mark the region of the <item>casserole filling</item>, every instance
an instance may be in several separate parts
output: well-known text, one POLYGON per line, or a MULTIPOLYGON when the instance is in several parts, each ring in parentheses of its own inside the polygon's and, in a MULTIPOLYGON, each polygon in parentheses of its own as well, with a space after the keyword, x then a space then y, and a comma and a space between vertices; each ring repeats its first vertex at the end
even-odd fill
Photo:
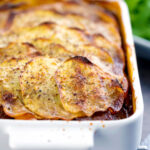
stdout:
POLYGON ((121 119, 130 116, 133 112, 132 106, 131 93, 128 80, 125 73, 125 57, 122 46, 122 41, 118 23, 115 15, 111 12, 100 6, 83 1, 61 1, 45 3, 40 3, 32 1, 17 1, 9 2, 1 2, 0 11, 0 84, 0 118, 28 119, 48 119, 79 120, 88 120, 86 119, 102 120, 121 119))

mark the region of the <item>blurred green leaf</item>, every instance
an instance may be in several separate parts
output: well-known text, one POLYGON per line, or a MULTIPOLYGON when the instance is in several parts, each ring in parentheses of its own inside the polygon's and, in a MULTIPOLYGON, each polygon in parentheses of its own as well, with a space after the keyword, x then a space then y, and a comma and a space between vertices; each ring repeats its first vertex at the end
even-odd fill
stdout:
POLYGON ((129 8, 131 19, 133 29, 133 33, 136 35, 140 36, 149 40, 150 40, 150 0, 125 0, 127 3, 129 8))

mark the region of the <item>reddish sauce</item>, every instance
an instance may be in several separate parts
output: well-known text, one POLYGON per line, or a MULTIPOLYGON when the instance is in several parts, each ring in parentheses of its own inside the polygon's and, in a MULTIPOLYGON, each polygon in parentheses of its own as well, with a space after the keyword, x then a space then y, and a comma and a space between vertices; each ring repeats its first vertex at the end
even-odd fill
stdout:
POLYGON ((10 117, 5 114, 3 110, 3 108, 4 107, 0 106, 0 119, 10 119, 10 117))

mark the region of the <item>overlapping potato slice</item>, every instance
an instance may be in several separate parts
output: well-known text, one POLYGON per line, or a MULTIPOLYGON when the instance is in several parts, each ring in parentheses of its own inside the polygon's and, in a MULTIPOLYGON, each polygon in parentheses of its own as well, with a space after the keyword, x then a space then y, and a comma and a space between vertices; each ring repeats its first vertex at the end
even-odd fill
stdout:
POLYGON ((42 55, 47 55, 51 57, 57 58, 61 61, 63 61, 69 58, 74 56, 75 54, 65 49, 62 45, 54 43, 52 43, 52 41, 48 39, 40 38, 35 40, 34 40, 32 44, 35 46, 42 55))
POLYGON ((121 74, 121 75, 123 74, 122 70, 123 71, 125 63, 125 59, 124 55, 123 50, 114 44, 105 39, 102 35, 97 34, 97 35, 94 36, 94 40, 95 44, 103 49, 109 53, 114 61, 115 64, 114 69, 113 69, 116 74, 121 74))
POLYGON ((34 39, 41 38, 54 39, 52 38, 58 39, 65 38, 67 39, 61 39, 66 42, 65 45, 67 42, 67 41, 69 42, 68 45, 76 47, 74 46, 76 46, 76 42, 78 42, 77 44, 84 43, 84 44, 89 43, 88 37, 84 37, 86 36, 82 33, 82 30, 78 29, 75 28, 75 29, 68 28, 64 26, 57 25, 51 22, 48 22, 44 23, 35 27, 32 27, 22 28, 9 33, 9 32, 4 34, 1 38, 0 40, 0 44, 3 45, 8 44, 8 43, 17 41, 18 42, 32 42, 34 39), (73 45, 70 45, 71 44, 73 45))
POLYGON ((16 30, 21 27, 31 27, 36 26, 42 23, 43 22, 49 22, 51 21, 63 25, 61 24, 71 27, 76 27, 82 29, 84 29, 91 34, 96 33, 100 33, 104 36, 109 40, 116 43, 119 46, 121 46, 121 40, 119 31, 117 30, 118 26, 116 20, 112 14, 104 10, 103 8, 92 5, 94 6, 92 6, 85 3, 77 3, 63 2, 59 3, 55 3, 47 6, 46 8, 42 6, 36 9, 33 8, 31 11, 31 9, 24 11, 18 11, 17 9, 17 12, 13 11, 8 18, 8 21, 5 23, 7 27, 6 26, 7 30, 9 26, 11 29, 16 30))
POLYGON ((51 119, 64 119, 69 120, 83 115, 84 114, 80 112, 76 113, 70 113, 64 109, 61 103, 57 86, 54 77, 55 72, 59 64, 58 60, 54 58, 44 57, 37 57, 27 65, 22 75, 20 80, 23 99, 23 101, 24 105, 30 110, 36 114, 44 118, 51 119))
POLYGON ((113 60, 114 64, 112 67, 112 68, 111 72, 108 73, 116 75, 116 78, 118 78, 118 80, 124 90, 124 92, 127 92, 128 90, 128 83, 127 78, 126 78, 124 73, 125 61, 125 57, 122 49, 117 46, 114 44, 105 39, 104 37, 98 34, 94 36, 94 40, 95 44, 99 46, 102 49, 109 53, 113 60))
MULTIPOLYGON (((87 3, 83 3, 83 1, 65 1, 61 2, 59 0, 56 4, 56 2, 50 5, 48 5, 44 6, 44 9, 52 9, 65 14, 68 13, 77 14, 82 16, 86 16, 85 17, 92 20, 93 21, 102 21, 109 22, 109 24, 114 24, 112 25, 117 26, 117 22, 115 18, 111 13, 107 11, 103 8, 95 5, 88 5, 87 3)), ((43 5, 42 8, 40 5, 40 9, 43 9, 43 5)))
MULTIPOLYGON (((56 27, 56 34, 53 34, 48 42, 58 44, 62 46, 67 50, 75 54, 80 56, 84 56, 88 58, 91 61, 96 64, 101 66, 102 68, 102 65, 105 70, 111 70, 113 66, 113 61, 111 57, 107 52, 100 48, 93 45, 92 44, 90 41, 89 37, 82 30, 74 28, 67 28, 63 26, 54 26, 56 27), (57 32, 58 32, 60 33, 57 34, 57 32)), ((35 46, 36 48, 36 45, 35 46)))
MULTIPOLYGON (((102 62, 107 64, 109 63, 113 63, 111 56, 106 52, 102 50, 101 49, 91 45, 89 38, 82 30, 74 28, 69 28, 62 26, 61 26, 54 24, 44 24, 36 27, 23 29, 19 32, 15 31, 19 34, 15 38, 12 38, 10 39, 14 41, 15 40, 19 42, 28 42, 35 43, 36 39, 35 41, 34 38, 42 37, 49 39, 50 44, 56 45, 55 46, 55 48, 60 46, 58 46, 58 44, 61 45, 61 46, 61 50, 57 51, 61 53, 63 50, 62 49, 62 45, 65 49, 65 54, 67 50, 75 54, 88 57, 91 61, 95 62, 93 58, 96 57, 102 61, 102 62), (46 29, 44 33, 42 31, 43 29, 47 28, 46 29), (43 34, 37 34, 41 31, 42 33, 43 34), (47 35, 46 33, 47 30, 47 35)), ((12 37, 15 35, 13 34, 12 34, 12 37)), ((10 38, 11 36, 7 36, 10 38)), ((71 54, 70 52, 69 56, 71 54)), ((36 48, 36 43, 35 46, 36 48)))
MULTIPOLYGON (((19 12, 15 14, 14 18, 13 18, 9 29, 10 31, 14 31, 19 28, 26 27, 33 27, 38 25, 44 22, 52 22, 56 23, 60 25, 64 25, 70 27, 78 27, 83 29, 84 27, 80 22, 81 19, 85 19, 80 16, 75 15, 71 14, 66 15, 60 14, 54 11, 50 10, 29 10, 27 11, 19 12), (21 24, 19 23, 22 22, 21 24)), ((10 15, 11 17, 11 14, 10 15)))
POLYGON ((117 24, 116 20, 112 14, 101 7, 94 5, 88 5, 87 3, 83 3, 83 1, 63 1, 47 0, 43 1, 39 0, 16 0, 10 1, 12 0, 7 0, 7 3, 3 1, 1 2, 0 0, 0 6, 1 4, 0 10, 9 10, 13 8, 14 9, 20 7, 21 9, 25 9, 29 8, 34 9, 34 6, 39 6, 38 9, 56 9, 54 10, 59 11, 62 13, 67 13, 67 12, 71 13, 75 13, 77 14, 86 16, 87 18, 91 18, 99 20, 103 20, 110 23, 115 25, 117 24), (44 5, 45 4, 47 5, 44 5))
POLYGON ((4 111, 8 116, 16 118, 16 117, 20 117, 23 115, 27 114, 33 117, 31 118, 35 118, 34 117, 33 113, 32 113, 25 108, 21 101, 22 99, 20 86, 19 79, 20 73, 25 64, 29 62, 29 59, 22 59, 24 60, 18 59, 12 59, 4 61, 1 65, 0 63, 0 92, 1 98, 0 96, 0 101, 3 106, 4 111))
POLYGON ((87 19, 86 21, 86 19, 82 19, 82 22, 81 22, 84 27, 84 28, 88 33, 93 35, 94 34, 98 34, 98 33, 103 35, 105 37, 110 41, 116 43, 120 48, 120 43, 121 39, 119 34, 118 29, 113 26, 109 24, 104 22, 100 22, 96 23, 95 22, 91 22, 87 19))
POLYGON ((47 6, 47 9, 50 8, 57 10, 58 12, 67 13, 71 13, 78 14, 78 15, 86 17, 88 19, 82 19, 82 24, 86 30, 90 33, 100 33, 104 36, 109 40, 115 43, 120 47, 121 47, 121 40, 119 31, 117 29, 118 27, 117 22, 113 15, 102 8, 97 6, 93 5, 92 6, 85 3, 67 2, 63 2, 65 3, 55 3, 47 6))
POLYGON ((41 53, 34 48, 34 46, 29 43, 10 43, 7 47, 1 48, 0 49, 0 53, 1 59, 0 57, 0 62, 2 62, 7 59, 16 58, 21 58, 32 57, 41 55, 41 53))
MULTIPOLYGON (((0 41, 0 46, 3 47, 3 45, 6 45, 11 42, 17 42, 21 43, 26 42, 31 42, 36 39, 39 38, 43 38, 52 39, 54 38, 55 40, 63 40, 64 44, 65 44, 76 47, 76 44, 85 43, 83 44, 89 43, 88 37, 85 37, 85 36, 80 29, 71 29, 64 26, 57 25, 51 22, 47 22, 45 23, 44 23, 35 27, 32 27, 22 28, 9 33, 9 32, 4 34, 1 38, 0 41), (60 39, 63 38, 65 39, 60 39), (66 42, 68 41, 69 43, 66 42)), ((56 42, 58 43, 60 41, 56 42)))
POLYGON ((114 65, 114 63, 112 58, 107 52, 102 50, 101 48, 90 45, 82 45, 84 46, 80 46, 77 52, 78 55, 76 56, 81 56, 85 57, 93 63, 102 68, 103 70, 103 71, 107 72, 111 74, 115 74, 112 72, 114 65))
POLYGON ((89 44, 90 45, 85 45, 81 43, 80 44, 79 46, 77 43, 75 47, 73 42, 72 41, 76 38, 73 38, 75 36, 72 36, 72 39, 70 37, 68 41, 66 40, 61 40, 61 36, 59 39, 54 37, 49 40, 47 39, 36 39, 33 43, 33 44, 36 48, 39 51, 44 55, 48 55, 51 57, 53 57, 58 58, 58 59, 63 61, 68 58, 72 57, 76 55, 84 56, 86 57, 94 63, 104 68, 104 70, 111 71, 113 65, 113 61, 109 54, 108 53, 104 51, 99 48, 93 46, 89 44), (72 43, 69 42, 71 41, 72 43))
POLYGON ((53 31, 54 24, 50 22, 49 23, 40 25, 35 27, 31 28, 30 27, 18 29, 14 31, 3 34, 3 35, 0 39, 0 47, 4 47, 8 45, 9 43, 14 42, 22 43, 26 42, 30 42, 37 38, 50 38, 55 31, 54 29, 53 31))
POLYGON ((61 65, 57 71, 55 76, 57 84, 59 88, 60 95, 62 103, 65 109, 73 113, 77 113, 81 111, 83 111, 87 116, 91 116, 94 113, 98 111, 105 111, 110 108, 111 108, 115 111, 119 111, 122 107, 122 106, 124 99, 124 92, 123 90, 118 83, 117 79, 106 73, 98 67, 87 60, 86 58, 77 56, 68 60, 61 65))
MULTIPOLYGON (((110 40, 110 41, 117 42, 120 40, 120 37, 116 27, 113 26, 113 25, 106 23, 102 21, 93 22, 92 20, 84 17, 80 15, 70 14, 63 14, 57 13, 53 11, 39 10, 35 10, 31 11, 32 10, 21 13, 21 12, 13 16, 11 23, 8 22, 7 24, 10 24, 10 30, 14 31, 17 30, 22 27, 33 27, 38 25, 44 22, 52 22, 56 23, 60 25, 64 25, 68 27, 74 27, 85 30, 89 33, 91 34, 100 33, 110 40), (19 23, 22 22, 21 24, 19 23), (33 19, 30 19, 31 18, 33 19)), ((8 21, 10 20, 9 18, 8 21)), ((11 14, 10 15, 11 17, 11 14)))
POLYGON ((83 56, 89 56, 91 57, 87 57, 93 62, 97 62, 95 61, 93 61, 93 55, 94 57, 98 57, 98 59, 104 63, 113 63, 111 56, 106 52, 101 49, 91 45, 91 42, 88 35, 85 34, 84 31, 81 30, 77 28, 68 28, 64 26, 60 26, 55 24, 47 23, 48 24, 43 24, 36 27, 31 28, 27 28, 20 30, 22 31, 17 31, 11 35, 9 33, 8 35, 3 37, 0 41, 0 43, 4 42, 4 39, 8 38, 7 42, 11 41, 24 42, 30 42, 32 43, 34 39, 39 38, 47 38, 51 40, 51 43, 55 44, 59 44, 65 48, 69 51, 77 54, 83 56), (40 33, 41 31, 41 35, 40 33))
POLYGON ((84 33, 85 32, 81 30, 76 28, 67 28, 67 27, 54 24, 50 23, 45 23, 47 24, 43 24, 36 27, 30 28, 26 28, 19 31, 19 30, 14 33, 14 31, 11 35, 9 34, 1 38, 0 42, 1 44, 3 40, 4 43, 8 42, 7 43, 14 41, 16 41, 20 43, 23 42, 29 42, 33 43, 34 39, 39 38, 46 38, 52 41, 50 42, 56 45, 60 44, 62 46, 67 50, 71 52, 79 55, 88 57, 93 63, 98 62, 98 64, 103 64, 105 68, 108 63, 113 64, 113 62, 111 56, 106 52, 92 45, 91 44, 89 37, 89 36, 84 33), (6 42, 4 42, 4 38, 6 41, 6 38, 8 38, 6 42), (97 57, 97 59, 95 62, 95 58, 97 57))

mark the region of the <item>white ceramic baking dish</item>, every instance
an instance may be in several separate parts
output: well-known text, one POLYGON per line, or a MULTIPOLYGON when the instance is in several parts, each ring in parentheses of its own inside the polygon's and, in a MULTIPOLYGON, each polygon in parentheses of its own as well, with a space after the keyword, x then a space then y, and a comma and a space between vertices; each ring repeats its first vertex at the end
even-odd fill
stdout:
POLYGON ((133 102, 135 113, 130 117, 125 119, 112 121, 47 121, 33 121, 11 120, 0 120, 0 150, 25 150, 32 149, 39 150, 70 149, 81 149, 110 150, 136 150, 140 142, 141 138, 142 129, 143 107, 143 102, 140 85, 137 67, 135 52, 133 41, 128 11, 126 4, 122 1, 109 1, 108 3, 112 5, 111 7, 112 11, 117 11, 120 22, 124 45, 127 58, 127 65, 129 74, 128 74, 132 89, 133 95, 133 102))

